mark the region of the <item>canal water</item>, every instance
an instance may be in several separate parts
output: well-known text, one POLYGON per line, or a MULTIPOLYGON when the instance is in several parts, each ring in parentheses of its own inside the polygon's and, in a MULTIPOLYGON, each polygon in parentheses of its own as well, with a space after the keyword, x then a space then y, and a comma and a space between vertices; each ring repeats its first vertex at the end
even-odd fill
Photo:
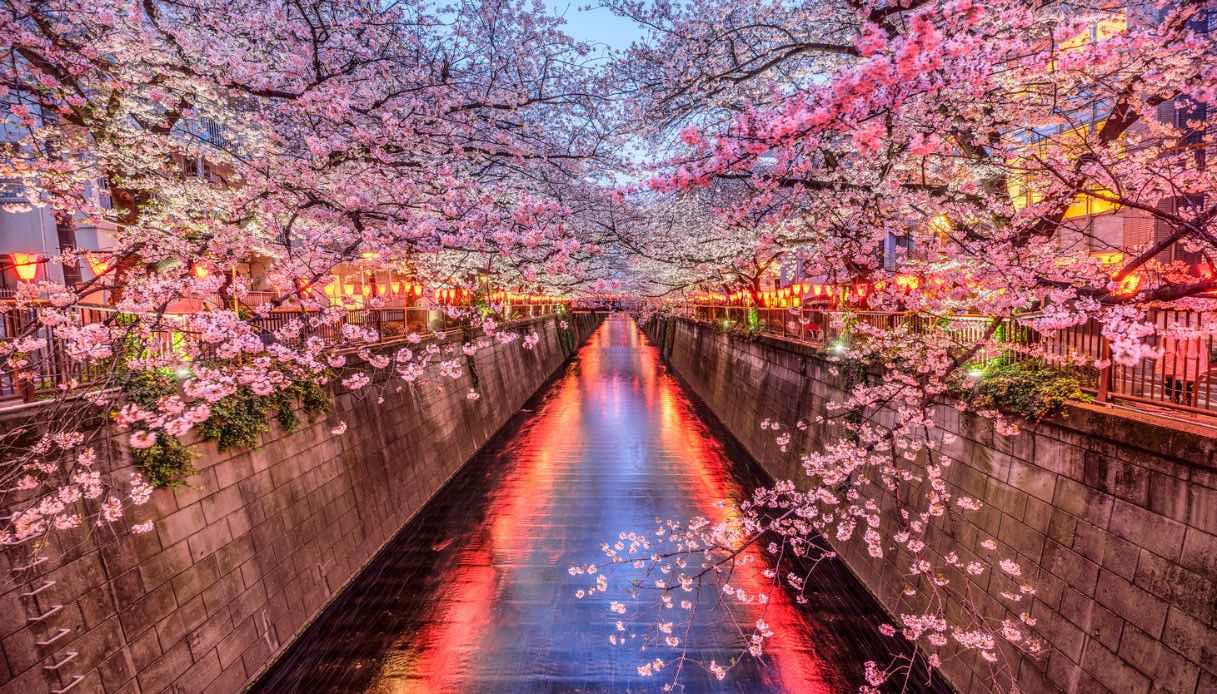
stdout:
MULTIPOLYGON (((608 611, 609 600, 624 599, 615 589, 580 600, 574 594, 589 581, 568 574, 570 564, 604 561, 600 546, 624 531, 652 532, 657 518, 719 517, 722 499, 738 499, 766 480, 751 461, 724 441, 728 438, 702 415, 681 386, 661 365, 657 351, 628 317, 614 315, 603 323, 559 378, 550 384, 403 529, 256 685, 253 691, 282 693, 543 692, 661 691, 673 673, 672 648, 640 650, 636 639, 616 648, 608 642, 619 616, 608 611), (641 677, 636 666, 654 657, 668 658, 666 670, 653 677, 641 677)), ((687 638, 690 658, 726 663, 739 654, 740 634, 761 617, 776 634, 759 660, 745 655, 721 682, 692 660, 684 663, 677 692, 857 692, 865 660, 890 661, 889 642, 875 633, 883 619, 875 602, 841 566, 824 562, 814 573, 803 605, 781 590, 751 614, 722 607, 709 589, 700 595, 696 621, 687 638)), ((759 551, 755 563, 740 568, 731 581, 755 594, 767 583, 759 551)), ((910 677, 906 691, 938 690, 921 675, 910 677)), ((654 618, 652 606, 635 620, 654 618)))

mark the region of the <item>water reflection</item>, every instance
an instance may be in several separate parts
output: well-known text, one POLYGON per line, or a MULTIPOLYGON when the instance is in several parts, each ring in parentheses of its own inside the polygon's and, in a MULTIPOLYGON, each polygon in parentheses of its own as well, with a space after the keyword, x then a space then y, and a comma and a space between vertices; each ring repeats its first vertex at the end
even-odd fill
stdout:
MULTIPOLYGON (((624 530, 649 531, 658 518, 721 517, 720 499, 740 497, 758 478, 749 463, 723 446, 630 320, 614 316, 595 333, 564 376, 459 475, 405 529, 254 688, 266 692, 657 691, 665 680, 640 678, 636 670, 641 657, 636 644, 613 649, 607 641, 616 617, 606 609, 616 592, 576 601, 574 591, 586 583, 567 574, 569 564, 601 559, 600 545, 624 530)), ((694 664, 687 664, 681 679, 686 691, 756 691, 835 692, 856 690, 862 661, 884 648, 874 635, 877 609, 847 573, 831 565, 818 570, 805 607, 778 590, 770 604, 728 614, 718 605, 713 590, 701 595, 688 641, 691 657, 727 661, 740 643, 735 618, 747 629, 760 616, 779 634, 762 660, 745 658, 721 684, 694 664)), ((731 580, 754 594, 766 585, 759 554, 731 580)), ((667 658, 672 652, 660 649, 647 654, 667 658)))

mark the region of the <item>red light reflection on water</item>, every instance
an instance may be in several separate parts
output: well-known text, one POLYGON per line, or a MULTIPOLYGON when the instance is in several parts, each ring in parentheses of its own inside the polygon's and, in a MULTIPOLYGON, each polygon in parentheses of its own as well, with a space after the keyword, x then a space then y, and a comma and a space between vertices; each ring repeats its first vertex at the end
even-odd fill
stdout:
MULTIPOLYGON (((781 685, 789 691, 808 692, 840 692, 840 683, 825 675, 822 661, 814 655, 803 616, 785 591, 762 573, 767 566, 764 554, 757 545, 752 545, 740 554, 730 583, 753 596, 763 593, 769 597, 769 604, 754 603, 744 606, 746 617, 742 621, 746 629, 763 618, 776 636, 765 643, 765 650, 776 666, 781 685)), ((660 372, 655 348, 648 348, 644 360, 646 379, 655 389, 659 406, 660 442, 673 454, 678 454, 694 473, 699 487, 691 495, 697 506, 697 512, 713 522, 728 520, 731 516, 726 507, 715 502, 728 499, 739 500, 745 493, 730 476, 727 459, 720 443, 709 435, 689 402, 670 375, 660 372)))
MULTIPOLYGON (((580 484, 580 466, 603 465, 602 461, 586 460, 583 448, 594 433, 584 427, 621 426, 620 437, 630 436, 663 449, 658 457, 680 464, 687 497, 684 512, 721 521, 727 512, 715 500, 738 499, 743 492, 730 475, 730 460, 702 423, 675 381, 660 368, 656 349, 646 344, 632 321, 611 320, 599 329, 580 353, 577 369, 565 375, 543 406, 509 442, 506 450, 511 466, 490 492, 484 520, 458 542, 463 542, 433 603, 434 614, 383 662, 370 690, 388 693, 482 690, 477 671, 491 656, 486 651, 500 626, 501 599, 531 557, 536 565, 542 535, 563 521, 554 513, 562 494, 575 494, 570 485, 580 484)), ((763 577, 764 559, 757 547, 748 549, 749 561, 737 569, 732 581, 753 595, 768 591, 771 603, 747 606, 741 615, 746 626, 763 617, 778 636, 767 644, 770 672, 764 673, 768 685, 795 692, 839 692, 810 642, 806 621, 783 590, 771 590, 771 580, 763 577)), ((559 556, 540 561, 561 572, 569 562, 594 557, 559 556)), ((593 528, 598 543, 629 527, 593 528)), ((604 643, 604 624, 588 623, 576 627, 597 632, 596 642, 604 643)), ((601 498, 592 503, 629 504, 628 498, 601 498)), ((654 518, 636 513, 638 522, 651 523, 654 518)))
MULTIPOLYGON (((531 550, 527 534, 520 534, 521 526, 546 518, 553 489, 554 461, 568 461, 572 458, 566 454, 576 441, 569 435, 582 414, 578 380, 568 377, 561 380, 558 391, 522 434, 512 438, 511 455, 520 461, 502 481, 485 514, 487 525, 475 532, 471 541, 461 550, 451 576, 445 579, 448 589, 439 597, 439 613, 414 635, 405 654, 388 660, 371 691, 400 694, 458 690, 470 671, 470 660, 477 655, 479 645, 493 624, 494 609, 502 578, 499 563, 516 561, 531 550), (404 669, 392 666, 398 660, 404 669)), ((599 352, 585 349, 581 356, 581 372, 596 373, 599 352)))

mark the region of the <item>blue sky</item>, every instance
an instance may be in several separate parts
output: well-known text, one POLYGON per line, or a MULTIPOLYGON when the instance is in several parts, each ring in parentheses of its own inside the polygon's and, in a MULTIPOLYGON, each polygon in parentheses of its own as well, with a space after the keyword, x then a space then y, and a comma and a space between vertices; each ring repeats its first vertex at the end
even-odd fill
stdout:
POLYGON ((544 0, 551 12, 566 19, 565 31, 575 39, 603 45, 620 50, 628 48, 631 42, 641 36, 640 28, 630 20, 617 17, 609 10, 599 7, 588 10, 580 10, 581 6, 592 4, 594 0, 544 0))

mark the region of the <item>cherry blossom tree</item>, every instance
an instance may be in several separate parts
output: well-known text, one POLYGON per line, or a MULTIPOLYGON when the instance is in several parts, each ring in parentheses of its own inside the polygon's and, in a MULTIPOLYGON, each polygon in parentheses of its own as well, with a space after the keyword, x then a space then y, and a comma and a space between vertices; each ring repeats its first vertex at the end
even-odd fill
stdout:
POLYGON ((0 532, 0 543, 17 544, 60 528, 121 526, 125 507, 146 502, 153 483, 172 482, 190 467, 177 439, 212 420, 218 408, 310 396, 331 380, 358 391, 383 376, 407 384, 432 373, 458 378, 468 355, 495 340, 533 346, 538 338, 497 327, 508 316, 495 287, 542 294, 546 272, 576 274, 598 251, 575 236, 568 221, 586 173, 599 165, 609 132, 599 113, 601 75, 590 68, 587 49, 562 34, 558 21, 525 3, 468 0, 449 6, 352 0, 277 2, 234 0, 103 2, 5 0, 0 6, 0 101, 6 121, 0 169, 12 211, 50 205, 62 223, 108 230, 113 245, 87 254, 74 248, 36 262, 76 269, 87 261, 93 277, 76 284, 40 279, 20 285, 13 311, 29 317, 0 349, 4 377, 31 386, 55 354, 44 346, 52 333, 76 377, 42 403, 39 418, 5 431, 1 477, 7 507, 19 509, 0 532), (348 309, 381 307, 379 295, 345 301, 325 293, 342 265, 369 274, 392 270, 406 276, 423 306, 435 301, 434 287, 468 298, 442 310, 472 333, 466 343, 442 350, 413 332, 389 354, 373 349, 382 336, 371 325, 348 323, 348 309), (126 434, 141 473, 116 481, 98 461, 99 412, 126 434), (261 264, 270 299, 258 301, 249 277, 232 269, 253 259, 261 264), (156 467, 172 459, 176 473, 159 480, 156 467))
MULTIPOLYGON (((1014 549, 991 541, 954 551, 930 545, 955 514, 976 512, 983 504, 951 484, 954 437, 938 428, 943 409, 980 409, 1002 436, 1018 431, 1019 421, 981 404, 969 374, 990 356, 1013 349, 998 339, 1001 326, 1032 327, 1050 343, 1056 330, 1094 324, 1110 344, 1110 353, 1080 354, 1068 366, 1136 365, 1163 353, 1158 338, 1194 339, 1196 326, 1155 324, 1150 312, 1164 307, 1212 312, 1215 199, 1207 112, 1216 98, 1212 2, 988 2, 933 0, 760 3, 707 0, 682 4, 608 3, 652 30, 617 63, 643 132, 667 157, 636 197, 682 199, 732 184, 742 194, 708 199, 724 228, 742 224, 772 232, 755 236, 756 252, 797 259, 818 283, 870 287, 869 309, 925 316, 935 326, 962 312, 987 316, 982 331, 872 327, 845 312, 836 314, 843 338, 828 357, 851 386, 849 397, 816 420, 759 423, 785 451, 794 432, 818 425, 840 435, 820 450, 798 451, 805 475, 756 492, 729 521, 678 521, 611 540, 599 570, 636 570, 626 585, 662 599, 652 606, 661 617, 682 594, 712 583, 742 604, 759 598, 722 585, 750 546, 763 546, 774 561, 774 589, 802 590, 813 567, 844 543, 861 543, 872 558, 888 558, 900 569, 907 600, 887 635, 918 647, 867 666, 867 691, 953 657, 990 667, 995 688, 1014 688, 1011 653, 1042 654, 1031 609, 1037 587, 1014 549), (1002 578, 1001 616, 968 592, 969 579, 990 573, 1002 578), (1153 228, 1144 238, 1113 237, 1112 220, 1153 228)), ((695 215, 689 228, 674 229, 654 248, 674 247, 682 237, 706 241, 645 266, 656 287, 722 285, 725 272, 738 289, 750 285, 748 274, 714 259, 744 256, 735 234, 717 241, 695 215)), ((743 634, 744 650, 760 654, 769 635, 759 627, 743 634)), ((1052 356, 1032 344, 1019 349, 1024 357, 1052 356)), ((661 674, 647 653, 645 674, 661 674)))

